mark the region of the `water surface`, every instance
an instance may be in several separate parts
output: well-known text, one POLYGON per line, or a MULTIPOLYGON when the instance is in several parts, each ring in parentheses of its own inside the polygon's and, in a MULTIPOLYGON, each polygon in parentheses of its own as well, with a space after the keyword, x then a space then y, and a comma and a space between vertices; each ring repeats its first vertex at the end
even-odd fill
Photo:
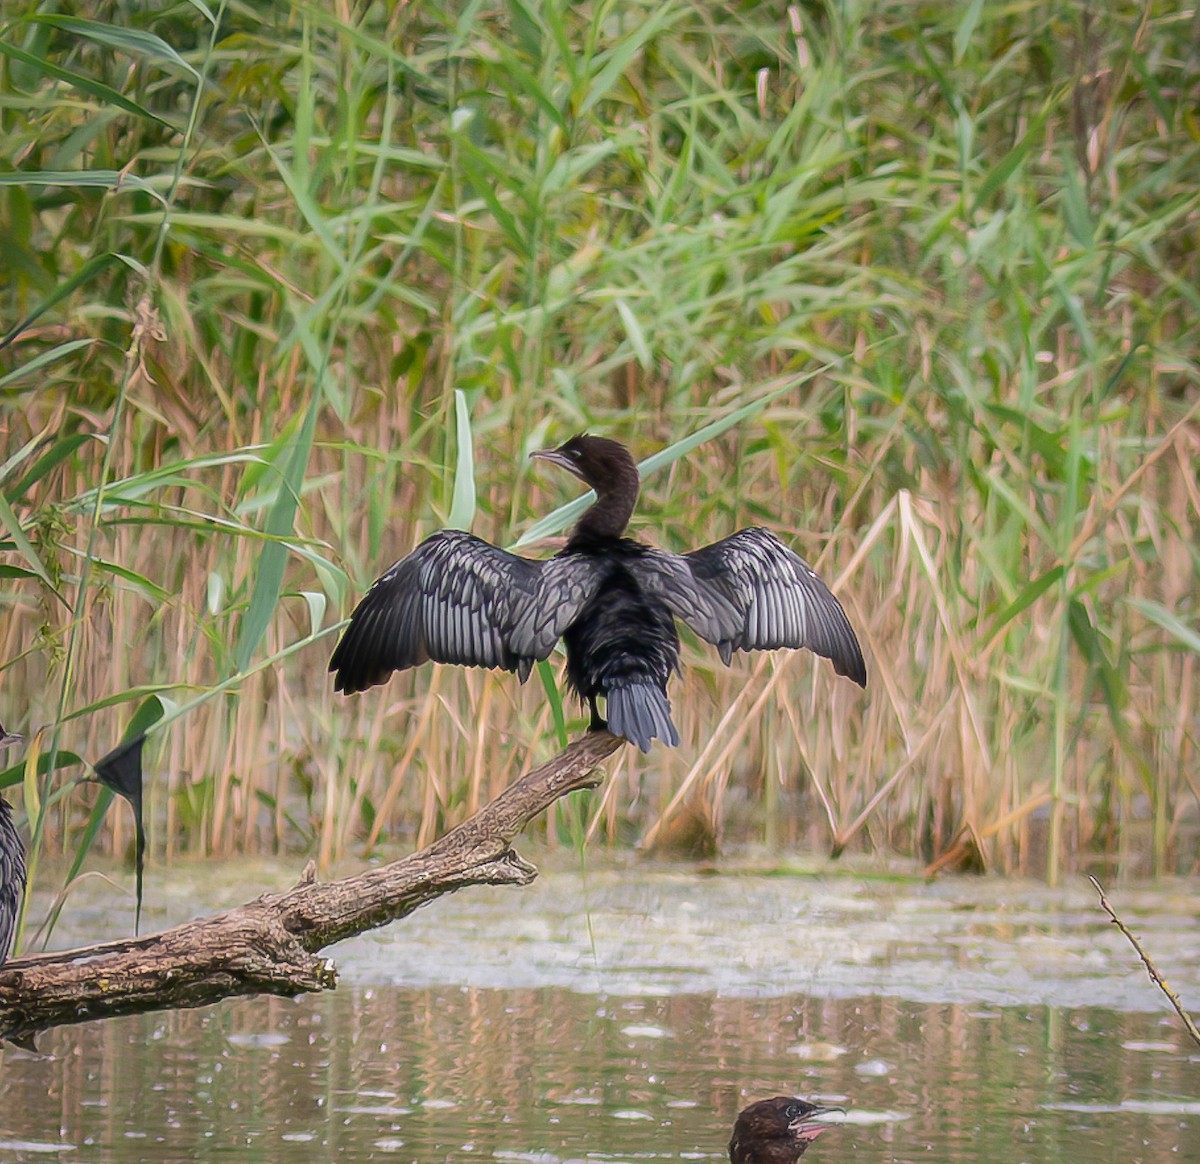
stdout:
MULTIPOLYGON (((335 948, 343 985, 333 994, 297 1000, 259 999, 57 1030, 42 1037, 40 1058, 9 1048, 0 1053, 0 1160, 258 1160, 565 1161, 723 1160, 733 1116, 749 1100, 787 1091, 847 1106, 849 1121, 817 1142, 804 1162, 1030 1162, 1200 1164, 1200 1060, 1128 948, 1092 905, 1089 893, 973 880, 922 885, 806 877, 698 876, 638 869, 548 874, 527 890, 472 890, 436 903, 403 923, 335 948)), ((1200 933, 1193 885, 1114 894, 1185 999, 1200 993, 1200 933)), ((152 890, 163 918, 178 916, 189 900, 175 875, 152 890)), ((101 924, 81 898, 73 924, 101 924)))

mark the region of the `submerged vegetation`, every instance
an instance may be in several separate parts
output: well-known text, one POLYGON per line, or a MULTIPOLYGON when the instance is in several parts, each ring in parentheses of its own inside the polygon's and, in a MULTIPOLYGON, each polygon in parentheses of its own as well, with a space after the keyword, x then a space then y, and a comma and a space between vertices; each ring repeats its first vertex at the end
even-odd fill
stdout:
MULTIPOLYGON (((151 855, 310 846, 326 861, 369 844, 426 841, 530 767, 585 721, 555 696, 553 667, 521 689, 509 675, 426 667, 356 699, 335 698, 326 668, 334 628, 379 569, 447 521, 504 544, 563 531, 567 514, 531 525, 570 493, 525 463, 528 452, 590 426, 650 456, 638 518, 673 552, 762 523, 816 565, 842 599, 869 657, 866 696, 802 653, 721 662, 690 638, 686 680, 671 689, 681 748, 622 752, 615 776, 577 818, 569 808, 546 828, 615 844, 660 837, 690 814, 738 842, 904 853, 945 868, 980 865, 1053 877, 1103 858, 1142 873, 1196 865, 1197 665, 1200 146, 1194 16, 1166 5, 912 5, 867 0, 808 4, 477 2, 412 4, 81 6, 75 16, 10 3, 0 34, 0 383, 5 405, 0 466, 0 717, 33 742, 0 783, 22 786, 35 851, 81 852, 91 843, 97 794, 71 785, 135 717, 162 716, 147 748, 151 855)), ((108 814, 104 843, 125 850, 128 818, 108 814)))

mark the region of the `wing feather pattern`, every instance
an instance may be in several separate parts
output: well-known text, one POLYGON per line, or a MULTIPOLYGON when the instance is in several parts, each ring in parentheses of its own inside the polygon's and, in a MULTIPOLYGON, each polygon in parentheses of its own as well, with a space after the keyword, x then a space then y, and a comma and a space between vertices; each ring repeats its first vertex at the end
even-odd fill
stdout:
POLYGON ((722 660, 728 664, 735 650, 806 648, 831 660, 836 672, 866 687, 866 668, 859 644, 842 606, 806 562, 766 529, 748 528, 684 556, 649 550, 634 566, 643 587, 658 594, 677 617, 718 648, 722 660))
POLYGON ((601 577, 591 560, 567 553, 543 562, 512 555, 464 531, 447 530, 436 533, 387 570, 373 585, 353 613, 348 627, 331 658, 329 669, 336 672, 335 689, 350 694, 386 681, 392 672, 432 661, 516 671, 523 683, 536 660, 547 658, 563 632, 595 592, 601 577))
POLYGON ((11 951, 14 940, 17 920, 26 885, 26 869, 24 851, 18 832, 12 821, 10 806, 0 797, 0 963, 4 962, 11 951))

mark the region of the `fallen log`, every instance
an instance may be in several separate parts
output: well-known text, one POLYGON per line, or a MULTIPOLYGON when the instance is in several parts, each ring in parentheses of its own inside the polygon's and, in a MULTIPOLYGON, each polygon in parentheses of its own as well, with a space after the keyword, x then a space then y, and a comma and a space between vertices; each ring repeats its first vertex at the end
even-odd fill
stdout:
POLYGON ((258 994, 289 996, 330 989, 338 982, 336 965, 318 952, 329 945, 402 918, 440 896, 473 885, 528 885, 538 870, 511 847, 516 834, 558 799, 575 790, 599 786, 605 776, 600 764, 625 742, 602 731, 588 733, 542 766, 528 773, 475 814, 426 848, 378 868, 334 881, 319 882, 311 861, 298 884, 287 891, 265 894, 236 908, 192 920, 159 933, 65 951, 25 956, 0 964, 0 1037, 29 1047, 37 1033, 55 1026, 156 1010, 203 1006, 231 997, 258 994))

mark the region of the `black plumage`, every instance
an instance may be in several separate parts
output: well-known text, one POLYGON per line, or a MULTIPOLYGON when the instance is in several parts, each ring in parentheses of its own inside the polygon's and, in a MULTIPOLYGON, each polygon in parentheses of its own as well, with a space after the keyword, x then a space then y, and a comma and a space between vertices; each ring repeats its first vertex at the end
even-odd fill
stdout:
MULTIPOLYGON (((25 850, 13 820, 10 805, 0 796, 0 965, 6 960, 11 952, 16 934, 16 929, 27 881, 25 850)), ((0 724, 0 750, 20 741, 22 737, 14 733, 8 733, 0 724)))
POLYGON ((765 529, 750 528, 688 554, 669 554, 623 536, 639 492, 637 465, 622 444, 583 434, 534 456, 565 468, 594 489, 598 498, 573 530, 563 551, 543 562, 505 552, 468 533, 451 530, 436 533, 391 567, 372 587, 356 609, 330 661, 337 691, 355 693, 386 680, 393 671, 430 661, 504 668, 526 679, 535 661, 547 658, 560 638, 566 643, 568 682, 591 709, 591 727, 605 727, 648 752, 652 739, 678 744, 666 690, 671 671, 679 671, 678 618, 715 646, 727 664, 736 650, 806 647, 831 660, 836 671, 865 687, 865 666, 859 644, 840 604, 803 560, 765 529), (599 712, 598 699, 606 699, 607 724, 599 712))
POLYGON ((24 848, 12 818, 10 805, 0 796, 0 965, 6 960, 12 949, 20 910, 26 887, 26 869, 24 848))
POLYGON ((842 1108, 818 1106, 796 1097, 779 1096, 752 1104, 743 1109, 736 1120, 729 1148, 730 1164, 793 1164, 807 1149, 810 1143, 833 1125, 821 1122, 821 1118, 833 1112, 842 1112, 842 1108))

